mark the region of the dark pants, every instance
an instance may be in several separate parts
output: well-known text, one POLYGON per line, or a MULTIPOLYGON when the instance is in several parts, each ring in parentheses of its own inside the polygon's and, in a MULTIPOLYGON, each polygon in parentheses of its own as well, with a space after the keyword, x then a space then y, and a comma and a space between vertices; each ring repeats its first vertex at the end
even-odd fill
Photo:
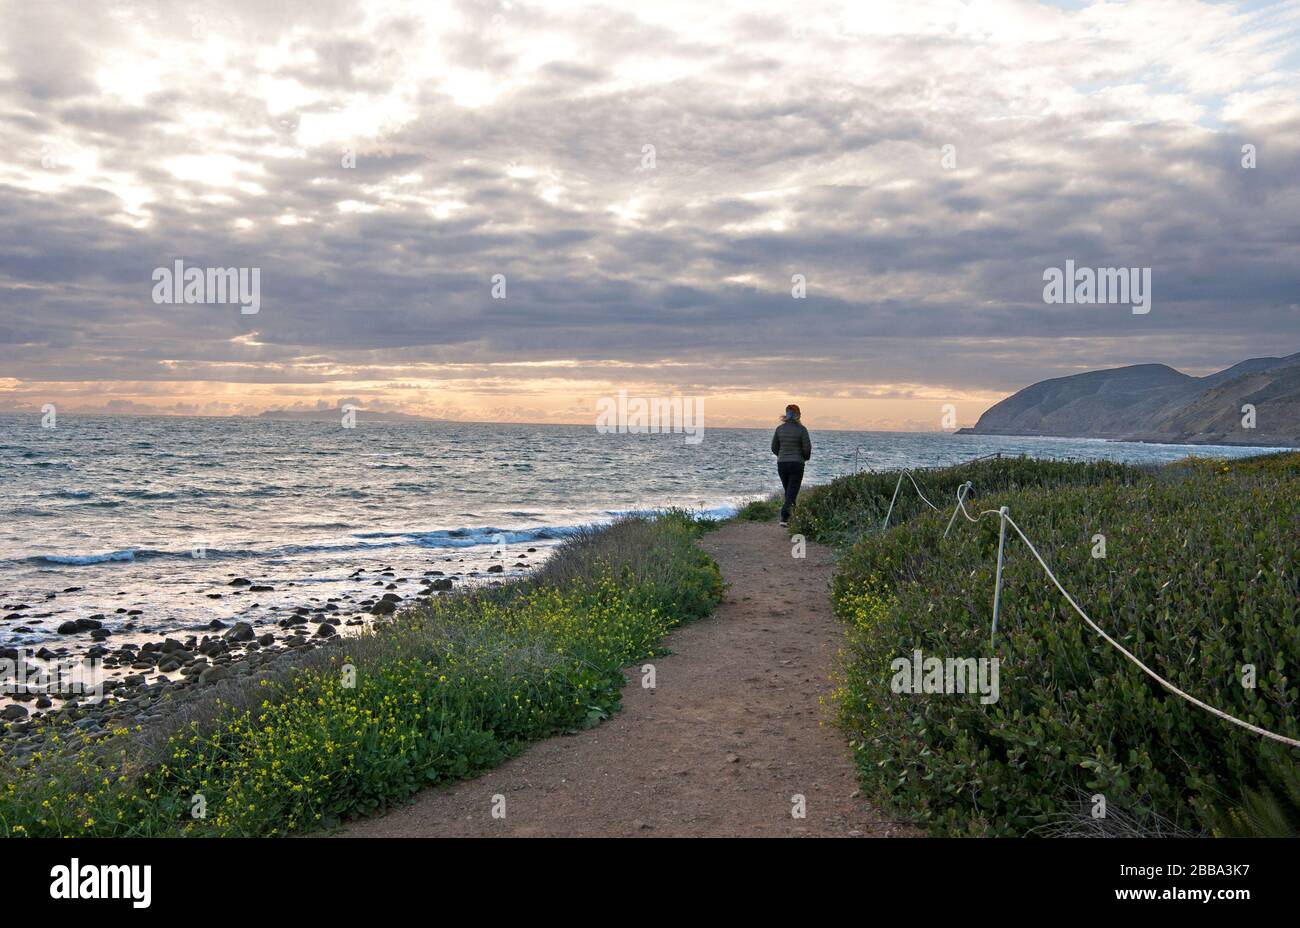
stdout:
POLYGON ((784 502, 781 512, 781 521, 788 521, 799 492, 805 468, 804 462, 778 462, 778 474, 781 480, 784 491, 784 502))

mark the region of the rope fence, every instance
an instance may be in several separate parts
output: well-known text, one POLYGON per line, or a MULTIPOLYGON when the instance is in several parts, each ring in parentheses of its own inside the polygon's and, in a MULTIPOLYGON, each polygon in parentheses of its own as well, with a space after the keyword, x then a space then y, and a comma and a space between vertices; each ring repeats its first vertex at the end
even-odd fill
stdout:
MULTIPOLYGON (((1060 581, 1032 542, 1011 516, 1007 505, 995 510, 983 510, 973 517, 966 508, 965 502, 974 485, 968 481, 958 487, 956 494, 956 505, 944 533, 946 539, 959 513, 973 524, 988 516, 996 516, 999 520, 999 537, 990 644, 995 642, 999 619, 1007 530, 1009 525, 1028 548, 1053 584, 1082 620, 1105 641, 1168 691, 1211 714, 1260 736, 1294 747, 1300 747, 1300 741, 1268 730, 1233 716, 1187 693, 1157 673, 1104 631, 1082 608, 1060 581)), ((910 471, 901 469, 890 506, 882 525, 882 531, 887 528, 905 476, 912 484, 921 500, 933 510, 941 511, 926 498, 910 471)))

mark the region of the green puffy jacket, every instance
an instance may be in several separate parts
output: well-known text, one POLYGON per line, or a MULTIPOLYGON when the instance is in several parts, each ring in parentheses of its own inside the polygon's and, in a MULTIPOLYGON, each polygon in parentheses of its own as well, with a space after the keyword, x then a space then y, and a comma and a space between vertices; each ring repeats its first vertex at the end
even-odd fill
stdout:
POLYGON ((787 420, 777 427, 772 440, 771 451, 778 456, 778 462, 807 462, 811 456, 811 443, 808 430, 798 421, 787 420))

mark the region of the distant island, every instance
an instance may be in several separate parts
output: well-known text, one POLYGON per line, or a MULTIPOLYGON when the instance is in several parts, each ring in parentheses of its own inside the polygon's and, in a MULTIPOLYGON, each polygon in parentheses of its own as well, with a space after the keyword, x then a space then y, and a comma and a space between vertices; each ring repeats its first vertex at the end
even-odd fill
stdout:
MULTIPOLYGON (((282 409, 268 410, 258 414, 255 418, 276 420, 326 422, 338 424, 343 414, 342 408, 282 409)), ((372 411, 357 407, 355 411, 356 418, 374 422, 441 422, 449 420, 444 420, 396 412, 372 411)))
POLYGON ((1171 443, 1300 447, 1300 352, 1281 358, 1254 358, 1205 377, 1192 377, 1163 364, 1146 364, 1094 371, 1040 382, 1023 389, 987 410, 973 428, 960 429, 958 434, 1071 437, 1171 443))

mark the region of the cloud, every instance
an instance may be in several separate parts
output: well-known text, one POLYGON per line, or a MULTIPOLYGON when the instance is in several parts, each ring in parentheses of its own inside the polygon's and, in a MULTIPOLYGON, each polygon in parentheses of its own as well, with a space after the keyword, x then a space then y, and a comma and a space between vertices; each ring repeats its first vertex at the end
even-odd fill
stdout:
POLYGON ((1094 4, 1075 11, 1027 2, 910 2, 871 5, 746 3, 573 4, 457 3, 442 14, 421 3, 27 4, 1 23, 0 122, 17 144, 0 175, 0 369, 12 403, 34 391, 78 393, 74 384, 154 384, 160 408, 193 406, 196 391, 246 391, 199 408, 320 401, 360 389, 374 402, 415 403, 402 381, 457 392, 447 407, 484 409, 485 395, 512 395, 516 409, 552 416, 526 394, 633 382, 666 391, 805 391, 859 398, 865 411, 909 383, 925 394, 992 398, 1046 376, 1154 359, 1201 372, 1253 355, 1290 353, 1299 347, 1295 216, 1300 214, 1300 102, 1295 95, 1297 3, 1253 7, 1185 2, 1094 4), (1156 300, 1148 317, 1119 306, 1044 305, 1041 272, 1069 258, 1084 266, 1151 266, 1156 300), (200 266, 261 268, 262 311, 248 316, 232 305, 154 305, 150 272, 179 258, 200 266), (793 274, 807 279, 807 300, 791 298, 793 274), (1241 167, 1242 145, 1256 146, 1257 168, 1241 167), (491 297, 496 274, 505 275, 507 299, 491 297))

